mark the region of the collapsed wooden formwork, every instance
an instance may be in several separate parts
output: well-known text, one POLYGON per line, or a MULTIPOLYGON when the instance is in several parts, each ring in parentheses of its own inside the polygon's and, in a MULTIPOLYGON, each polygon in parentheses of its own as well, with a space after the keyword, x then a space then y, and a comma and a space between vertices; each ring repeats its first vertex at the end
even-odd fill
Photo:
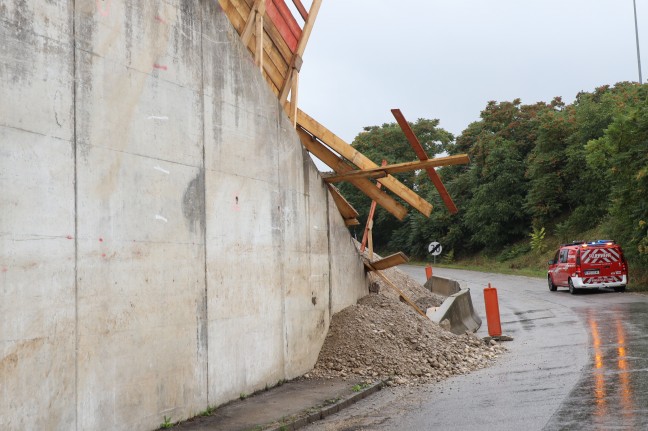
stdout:
MULTIPOLYGON (((358 213, 333 184, 342 181, 350 183, 399 220, 403 220, 409 210, 404 205, 388 194, 387 190, 428 218, 433 210, 432 205, 397 179, 392 174, 417 170, 425 170, 438 191, 447 209, 454 214, 458 210, 435 170, 436 167, 469 163, 466 154, 430 159, 400 110, 393 108, 392 113, 419 160, 410 162, 379 166, 314 119, 298 108, 298 85, 305 49, 323 0, 312 0, 308 11, 301 0, 291 0, 296 17, 284 0, 219 0, 219 3, 255 60, 270 88, 278 98, 292 122, 304 147, 312 154, 332 169, 334 173, 323 176, 334 201, 347 226, 358 225, 358 213), (378 185, 371 180, 378 180, 378 185)), ((408 257, 400 253, 375 262, 365 259, 365 267, 385 279, 380 270, 406 262, 408 257)), ((409 299, 405 298, 419 313, 424 314, 409 299)), ((399 290, 390 281, 386 280, 394 289, 399 290)))

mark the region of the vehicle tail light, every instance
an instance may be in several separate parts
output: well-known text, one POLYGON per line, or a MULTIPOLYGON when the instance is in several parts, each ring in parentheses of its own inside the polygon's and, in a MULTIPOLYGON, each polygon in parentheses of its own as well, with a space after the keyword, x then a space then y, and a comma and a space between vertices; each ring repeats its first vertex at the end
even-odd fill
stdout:
POLYGON ((576 256, 576 276, 579 277, 581 276, 581 263, 580 250, 578 250, 576 256))

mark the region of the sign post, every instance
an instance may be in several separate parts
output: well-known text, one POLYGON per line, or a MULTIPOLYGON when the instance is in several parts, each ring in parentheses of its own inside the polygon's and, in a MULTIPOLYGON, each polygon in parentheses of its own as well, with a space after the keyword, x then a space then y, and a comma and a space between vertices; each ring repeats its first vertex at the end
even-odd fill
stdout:
POLYGON ((428 249, 429 253, 433 256, 434 260, 434 264, 436 264, 436 256, 440 255, 442 251, 442 247, 440 243, 434 241, 429 244, 428 249))

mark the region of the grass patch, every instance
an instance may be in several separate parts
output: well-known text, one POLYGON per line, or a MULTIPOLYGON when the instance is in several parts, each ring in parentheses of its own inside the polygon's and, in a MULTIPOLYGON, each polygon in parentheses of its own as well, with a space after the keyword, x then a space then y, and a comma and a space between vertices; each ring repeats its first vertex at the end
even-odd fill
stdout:
POLYGON ((163 429, 168 429, 173 427, 174 425, 172 421, 171 423, 171 417, 167 417, 166 414, 163 419, 163 421, 160 425, 160 428, 163 429))

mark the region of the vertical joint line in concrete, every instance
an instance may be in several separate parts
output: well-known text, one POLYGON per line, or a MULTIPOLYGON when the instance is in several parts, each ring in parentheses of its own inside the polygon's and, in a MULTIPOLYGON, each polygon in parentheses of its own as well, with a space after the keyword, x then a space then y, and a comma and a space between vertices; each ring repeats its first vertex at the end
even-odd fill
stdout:
MULTIPOLYGON (((278 256, 279 278, 281 286, 281 312, 283 335, 283 356, 282 361, 283 363, 282 378, 286 378, 287 374, 287 363, 289 356, 289 348, 286 309, 287 294, 286 285, 286 278, 284 261, 285 241, 281 240, 278 249, 278 256)), ((279 216, 283 210, 282 205, 284 203, 283 199, 282 184, 282 176, 280 171, 281 163, 280 156, 276 156, 276 164, 277 192, 279 208, 279 216)), ((276 124, 276 141, 280 147, 282 142, 281 125, 284 112, 280 102, 277 99, 277 109, 275 118, 276 124)), ((281 224, 281 233, 284 233, 283 225, 284 219, 280 216, 279 219, 281 224)), ((259 71, 262 80, 263 78, 259 71)))
POLYGON ((200 7, 200 43, 201 73, 201 93, 200 97, 202 106, 202 169, 203 181, 202 186, 203 200, 203 221, 202 227, 203 233, 204 271, 204 308, 203 312, 204 326, 205 333, 203 337, 205 341, 205 373, 206 399, 207 407, 210 406, 209 366, 209 324, 208 313, 209 309, 208 300, 208 281, 207 258, 207 198, 206 189, 207 185, 206 176, 206 161, 205 148, 206 144, 205 123, 205 62, 203 42, 204 40, 204 33, 205 7, 200 7))
POLYGON ((78 179, 77 152, 77 83, 76 32, 76 0, 71 0, 72 16, 72 116, 72 145, 74 170, 74 263, 75 327, 74 358, 75 380, 74 386, 75 408, 75 431, 79 429, 79 368, 79 330, 78 277, 78 179))
POLYGON ((328 247, 328 277, 329 309, 329 325, 332 318, 332 277, 332 259, 331 236, 330 209, 329 191, 327 186, 323 185, 325 190, 326 202, 327 243, 328 247))

